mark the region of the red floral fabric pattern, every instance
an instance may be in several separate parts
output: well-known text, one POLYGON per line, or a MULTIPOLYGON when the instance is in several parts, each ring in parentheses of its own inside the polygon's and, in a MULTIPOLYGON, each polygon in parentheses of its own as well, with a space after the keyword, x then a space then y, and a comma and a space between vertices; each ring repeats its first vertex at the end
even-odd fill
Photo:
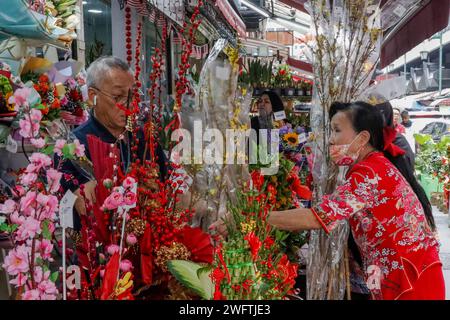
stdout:
POLYGON ((395 167, 386 159, 382 153, 377 152, 371 154, 364 160, 355 165, 348 173, 346 181, 332 194, 323 197, 322 203, 313 208, 313 212, 321 223, 326 232, 330 232, 340 221, 348 219, 356 242, 361 253, 367 282, 373 299, 398 299, 406 292, 411 291, 421 274, 432 266, 440 264, 438 249, 439 245, 433 233, 426 220, 422 206, 409 184, 395 167))

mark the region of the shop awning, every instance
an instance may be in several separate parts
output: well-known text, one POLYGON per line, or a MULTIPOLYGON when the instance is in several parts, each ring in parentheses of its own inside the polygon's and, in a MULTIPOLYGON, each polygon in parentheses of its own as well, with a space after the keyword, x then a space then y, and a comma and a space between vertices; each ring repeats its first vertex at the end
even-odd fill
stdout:
POLYGON ((216 5, 224 16, 227 21, 237 32, 239 36, 244 37, 246 36, 246 27, 244 22, 242 19, 234 9, 228 0, 217 0, 216 5))
POLYGON ((292 58, 293 57, 289 57, 287 60, 287 63, 288 65, 300 70, 308 73, 312 73, 313 71, 312 65, 310 63, 292 58))
POLYGON ((410 18, 411 19, 402 25, 383 45, 381 53, 381 63, 380 68, 384 68, 392 62, 422 42, 448 26, 450 10, 450 0, 431 0, 431 1, 410 18))
POLYGON ((278 1, 294 8, 303 12, 308 13, 304 7, 305 0, 278 0, 278 1))

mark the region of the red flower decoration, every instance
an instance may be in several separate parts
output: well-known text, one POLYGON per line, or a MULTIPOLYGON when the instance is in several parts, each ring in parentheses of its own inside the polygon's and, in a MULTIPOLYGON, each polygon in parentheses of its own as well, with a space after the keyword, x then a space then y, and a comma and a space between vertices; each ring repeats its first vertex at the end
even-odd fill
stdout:
POLYGON ((244 239, 245 240, 249 243, 250 249, 252 256, 253 260, 256 260, 259 251, 262 245, 262 243, 260 239, 253 233, 255 232, 251 232, 251 233, 245 236, 244 239))
POLYGON ((310 190, 307 186, 302 185, 299 179, 296 175, 290 175, 289 179, 291 183, 293 192, 294 192, 302 199, 307 200, 311 200, 312 196, 312 192, 310 190))
POLYGON ((185 227, 182 231, 180 237, 180 242, 185 245, 192 254, 191 258, 193 262, 198 262, 213 263, 213 253, 214 249, 211 243, 211 239, 210 235, 203 232, 201 228, 197 228, 185 227))
POLYGON ((261 190, 262 187, 264 183, 264 176, 258 171, 254 171, 251 173, 252 181, 254 186, 257 190, 261 190))

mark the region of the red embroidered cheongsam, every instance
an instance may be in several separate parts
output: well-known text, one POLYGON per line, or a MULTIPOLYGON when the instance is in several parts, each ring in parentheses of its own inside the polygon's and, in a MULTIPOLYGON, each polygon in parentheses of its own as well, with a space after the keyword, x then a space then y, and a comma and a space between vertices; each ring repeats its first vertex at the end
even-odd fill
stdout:
POLYGON ((331 231, 341 220, 348 219, 350 224, 352 233, 361 253, 366 280, 373 299, 444 299, 445 293, 442 272, 442 265, 439 258, 438 249, 439 245, 426 220, 422 206, 411 187, 392 163, 379 152, 375 152, 370 154, 362 161, 354 165, 348 172, 346 181, 331 195, 323 196, 323 202, 313 208, 314 213, 327 233, 331 231))

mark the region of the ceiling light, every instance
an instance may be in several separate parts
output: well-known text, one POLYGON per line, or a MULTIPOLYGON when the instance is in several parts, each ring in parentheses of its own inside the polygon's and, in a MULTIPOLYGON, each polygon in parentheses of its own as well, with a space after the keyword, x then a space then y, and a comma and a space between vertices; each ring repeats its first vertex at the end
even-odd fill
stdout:
POLYGON ((102 10, 93 9, 89 9, 88 12, 90 13, 99 14, 103 12, 102 10))

